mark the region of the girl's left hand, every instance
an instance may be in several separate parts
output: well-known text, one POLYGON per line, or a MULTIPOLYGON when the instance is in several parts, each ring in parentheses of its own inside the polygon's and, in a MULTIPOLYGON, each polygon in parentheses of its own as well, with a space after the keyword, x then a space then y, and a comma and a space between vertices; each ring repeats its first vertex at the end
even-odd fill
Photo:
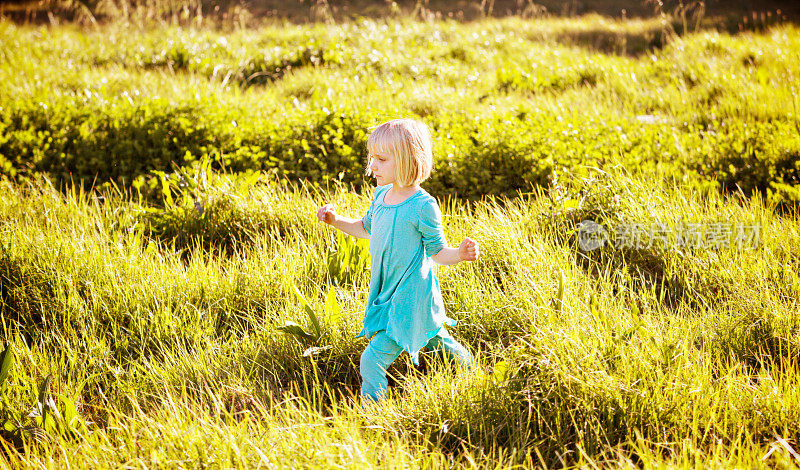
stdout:
POLYGON ((460 245, 458 250, 459 258, 464 261, 474 261, 478 259, 480 255, 478 243, 476 241, 469 238, 465 238, 460 245))

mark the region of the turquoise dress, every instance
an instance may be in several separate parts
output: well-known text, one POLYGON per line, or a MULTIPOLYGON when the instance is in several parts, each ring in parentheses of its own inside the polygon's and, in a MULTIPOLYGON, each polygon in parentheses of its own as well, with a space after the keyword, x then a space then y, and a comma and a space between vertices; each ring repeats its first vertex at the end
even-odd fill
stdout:
POLYGON ((371 337, 381 330, 412 356, 413 364, 418 364, 418 352, 434 337, 444 324, 455 325, 456 321, 446 317, 439 282, 433 270, 433 256, 447 245, 442 226, 441 212, 435 199, 422 188, 399 204, 385 204, 384 197, 392 184, 377 187, 372 203, 361 221, 365 229, 370 235, 371 275, 369 295, 365 311, 363 330, 355 337, 371 337))

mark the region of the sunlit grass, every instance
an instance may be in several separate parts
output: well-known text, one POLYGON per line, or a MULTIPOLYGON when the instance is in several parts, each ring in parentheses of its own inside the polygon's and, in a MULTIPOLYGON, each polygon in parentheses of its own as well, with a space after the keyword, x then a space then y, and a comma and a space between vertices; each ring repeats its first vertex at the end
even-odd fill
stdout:
POLYGON ((0 184, 0 328, 14 355, 7 381, 0 383, 1 459, 8 464, 50 468, 122 466, 302 467, 599 466, 670 468, 792 467, 800 418, 798 398, 800 233, 796 211, 800 32, 791 25, 732 36, 707 30, 676 36, 656 20, 619 21, 595 16, 571 19, 488 19, 471 23, 367 20, 316 25, 265 25, 260 28, 141 27, 123 22, 88 28, 19 26, 0 21, 0 165, 13 178, 0 184), (334 202, 339 213, 357 217, 365 212, 372 191, 362 176, 364 138, 372 125, 399 115, 423 118, 434 130, 436 168, 427 188, 440 197, 447 239, 454 245, 466 235, 480 241, 482 260, 437 270, 449 316, 460 320, 452 333, 478 356, 480 371, 459 371, 426 354, 419 370, 403 357, 392 367, 392 395, 382 411, 358 406, 358 357, 366 342, 356 338, 369 281, 361 262, 343 266, 346 248, 312 215, 322 203, 334 202), (689 249, 675 245, 626 250, 611 244, 591 253, 578 250, 578 223, 586 219, 613 224, 743 224, 761 227, 756 248, 689 249), (89 433, 39 432, 31 408, 60 394, 72 400, 89 433), (278 329, 291 321, 309 330, 309 319, 297 291, 314 307, 323 331, 313 346, 278 329), (341 314, 329 314, 330 291, 341 314), (38 388, 51 375, 50 391, 38 388))
MULTIPOLYGON (((446 462, 453 451, 458 458, 543 463, 641 459, 694 462, 717 456, 721 468, 735 462, 754 462, 796 425, 797 323, 794 313, 800 282, 791 268, 800 236, 796 220, 776 217, 759 203, 685 194, 663 182, 647 182, 617 175, 597 182, 621 197, 620 208, 594 206, 595 214, 665 222, 731 220, 763 223, 761 244, 755 251, 651 251, 650 258, 609 251, 594 275, 561 231, 571 214, 543 199, 480 203, 471 209, 459 203, 444 206, 446 233, 452 242, 467 234, 481 241, 485 257, 476 264, 438 269, 447 308, 461 323, 454 331, 478 356, 483 373, 453 370, 428 357, 420 374, 402 359, 392 370, 397 386, 384 412, 359 411, 356 357, 364 345, 355 339, 366 289, 365 278, 334 289, 344 313, 343 324, 330 325, 330 350, 302 358, 303 347, 276 329, 285 320, 305 322, 292 285, 320 304, 330 283, 324 262, 329 233, 309 216, 321 201, 335 201, 342 213, 359 214, 368 201, 345 192, 314 193, 288 188, 277 191, 269 185, 218 187, 242 202, 229 214, 209 211, 206 216, 237 221, 278 219, 289 232, 257 227, 235 243, 235 253, 207 252, 199 245, 183 256, 163 234, 140 229, 151 211, 174 212, 179 208, 148 209, 108 191, 100 201, 83 193, 62 194, 42 184, 28 189, 6 184, 0 214, 5 226, 3 263, 5 331, 18 358, 5 396, 8 409, 20 414, 31 402, 24 391, 52 372, 60 393, 74 397, 83 416, 94 422, 90 437, 44 445, 31 443, 15 460, 41 466, 92 466, 111 457, 154 464, 206 459, 221 465, 276 463, 295 454, 309 466, 358 465, 366 459, 404 467, 403 455, 423 452, 431 462, 446 462), (658 281, 648 263, 660 257, 665 274, 693 280, 685 292, 658 281), (509 367, 506 375, 491 375, 492 365, 501 360, 509 367), (564 273, 563 306, 557 305, 558 275, 564 273), (276 442, 281 425, 295 437, 276 442), (662 296, 679 296, 665 304, 662 296), (373 429, 383 429, 376 442, 373 429)), ((197 237, 218 236, 200 227, 197 237)))

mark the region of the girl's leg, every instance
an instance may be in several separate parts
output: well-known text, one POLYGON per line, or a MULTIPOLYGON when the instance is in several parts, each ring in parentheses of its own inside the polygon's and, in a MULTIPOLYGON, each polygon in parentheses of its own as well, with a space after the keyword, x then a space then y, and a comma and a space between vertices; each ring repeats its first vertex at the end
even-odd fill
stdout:
POLYGON ((361 393, 362 397, 362 401, 367 400, 378 401, 385 397, 388 387, 388 380, 386 376, 386 371, 391 363, 397 358, 402 351, 402 349, 399 345, 386 335, 384 331, 380 331, 371 339, 367 347, 361 356, 360 363, 360 371, 362 379, 361 393))
POLYGON ((471 353, 462 345, 451 336, 443 325, 437 335, 431 338, 426 346, 429 350, 443 353, 449 359, 465 367, 471 367, 475 366, 475 362, 471 353))

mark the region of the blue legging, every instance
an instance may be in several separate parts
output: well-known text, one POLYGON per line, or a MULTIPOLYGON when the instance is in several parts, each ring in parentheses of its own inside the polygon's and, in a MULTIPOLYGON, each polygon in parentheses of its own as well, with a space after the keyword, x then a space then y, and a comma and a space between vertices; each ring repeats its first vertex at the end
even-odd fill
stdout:
MULTIPOLYGON (((385 397, 388 387, 388 380, 386 376, 386 371, 391 363, 399 356, 403 349, 382 330, 371 339, 360 360, 360 371, 362 379, 361 394, 363 399, 378 401, 385 397)), ((430 350, 442 352, 446 357, 465 367, 474 366, 474 359, 468 350, 454 339, 443 326, 436 335, 430 339, 425 347, 430 350)))

